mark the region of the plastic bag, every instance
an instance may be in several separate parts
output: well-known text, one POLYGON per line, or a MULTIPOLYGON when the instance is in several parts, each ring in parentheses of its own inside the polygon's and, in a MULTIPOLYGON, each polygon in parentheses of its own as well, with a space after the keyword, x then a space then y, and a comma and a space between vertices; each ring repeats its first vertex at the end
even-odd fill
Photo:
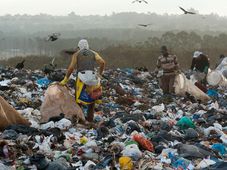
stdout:
POLYGON ((195 128, 195 126, 191 119, 187 117, 182 117, 177 123, 176 125, 180 127, 181 131, 182 130, 190 128, 195 128))
POLYGON ((152 143, 150 142, 152 141, 150 141, 143 136, 139 134, 135 134, 135 136, 134 134, 132 138, 134 138, 132 139, 139 143, 141 147, 151 152, 154 152, 154 148, 152 143))
POLYGON ((123 170, 132 170, 133 169, 133 165, 132 161, 130 157, 120 157, 119 159, 120 169, 123 170))
POLYGON ((81 109, 76 103, 74 98, 71 94, 69 90, 65 86, 61 86, 58 84, 54 84, 50 86, 49 86, 45 93, 45 97, 44 101, 41 106, 41 121, 44 122, 48 121, 50 117, 59 116, 60 113, 64 113, 65 117, 66 118, 71 119, 75 117, 83 121, 85 120, 84 114, 83 113, 81 109))
POLYGON ((99 99, 102 95, 102 87, 100 86, 99 88, 95 89, 90 93, 90 97, 95 100, 99 99))

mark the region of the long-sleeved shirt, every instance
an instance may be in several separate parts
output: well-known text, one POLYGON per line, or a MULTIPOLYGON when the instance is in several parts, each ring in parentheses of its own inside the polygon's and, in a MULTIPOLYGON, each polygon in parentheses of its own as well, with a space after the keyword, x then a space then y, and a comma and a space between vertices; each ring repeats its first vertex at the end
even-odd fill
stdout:
POLYGON ((201 55, 197 58, 193 58, 191 66, 191 70, 194 70, 194 68, 198 71, 202 72, 207 73, 208 69, 210 65, 208 57, 205 55, 201 55))

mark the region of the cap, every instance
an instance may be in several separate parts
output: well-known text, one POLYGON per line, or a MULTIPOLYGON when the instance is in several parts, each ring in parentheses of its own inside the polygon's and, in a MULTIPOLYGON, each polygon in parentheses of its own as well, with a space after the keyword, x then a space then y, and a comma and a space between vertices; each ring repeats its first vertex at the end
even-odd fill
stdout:
POLYGON ((195 51, 193 55, 193 58, 197 58, 198 57, 202 54, 203 54, 203 53, 199 51, 195 51))

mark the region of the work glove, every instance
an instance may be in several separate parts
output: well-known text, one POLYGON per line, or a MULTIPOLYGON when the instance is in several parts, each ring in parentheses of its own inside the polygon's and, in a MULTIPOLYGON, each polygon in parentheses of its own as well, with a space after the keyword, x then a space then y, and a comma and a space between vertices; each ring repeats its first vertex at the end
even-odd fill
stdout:
POLYGON ((63 77, 65 78, 60 82, 60 85, 65 86, 67 83, 69 79, 67 77, 63 77))

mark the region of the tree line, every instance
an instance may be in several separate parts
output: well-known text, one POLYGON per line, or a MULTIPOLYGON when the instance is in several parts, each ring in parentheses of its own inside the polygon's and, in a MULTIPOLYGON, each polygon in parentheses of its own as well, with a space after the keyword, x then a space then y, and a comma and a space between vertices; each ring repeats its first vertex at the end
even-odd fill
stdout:
MULTIPOLYGON (((227 43, 227 34, 224 33, 216 35, 200 35, 195 32, 185 32, 187 31, 174 32, 170 31, 165 33, 161 37, 152 36, 154 37, 149 37, 143 41, 138 41, 133 43, 127 42, 115 42, 107 39, 99 38, 88 39, 90 43, 91 48, 98 51, 103 57, 107 62, 107 67, 111 68, 136 67, 144 66, 150 69, 154 69, 156 65, 156 61, 160 53, 160 47, 165 44, 169 49, 170 53, 176 54, 182 69, 189 69, 192 58, 193 53, 195 50, 199 50, 203 52, 209 56, 211 63, 211 67, 215 66, 218 60, 219 54, 227 54, 226 41, 227 43), (103 47, 100 48, 101 43, 103 47), (99 49, 95 44, 99 46, 99 49)), ((69 56, 62 56, 58 53, 55 53, 51 56, 41 52, 39 56, 38 54, 32 56, 30 55, 26 57, 28 62, 24 63, 27 68, 35 69, 42 68, 44 64, 48 64, 54 56, 56 59, 56 63, 59 68, 65 67, 69 64, 71 57, 69 56), (36 65, 32 64, 36 62, 36 65)), ((53 43, 51 48, 61 50, 63 45, 65 49, 70 48, 75 48, 78 41, 75 41, 75 39, 65 39, 64 45, 59 41, 54 45, 53 43)), ((0 64, 13 66, 25 57, 18 57, 7 59, 9 60, 1 60, 0 64)), ((41 51, 44 49, 40 47, 41 51)))

